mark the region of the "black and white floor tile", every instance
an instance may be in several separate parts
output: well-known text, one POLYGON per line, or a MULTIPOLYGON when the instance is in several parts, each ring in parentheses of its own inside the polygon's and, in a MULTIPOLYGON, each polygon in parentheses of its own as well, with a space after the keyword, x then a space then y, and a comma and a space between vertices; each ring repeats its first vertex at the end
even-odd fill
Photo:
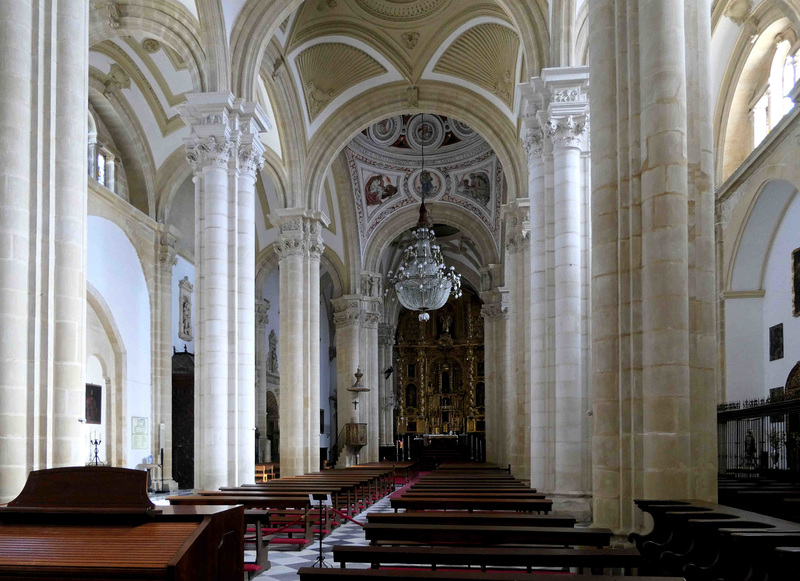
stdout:
MULTIPOLYGON (((319 542, 315 539, 315 543, 299 551, 289 545, 284 547, 272 545, 269 550, 270 569, 254 578, 258 581, 294 581, 298 579, 297 570, 302 567, 308 567, 314 564, 319 555, 319 542)), ((362 527, 352 522, 348 522, 335 530, 322 541, 323 554, 326 564, 332 567, 340 566, 334 563, 332 549, 335 545, 351 545, 360 546, 368 545, 362 527)), ((354 518, 358 522, 365 523, 367 513, 393 512, 390 506, 389 497, 385 497, 354 518)), ((359 568, 359 564, 349 564, 347 568, 359 568)), ((246 554, 246 558, 253 559, 254 553, 246 554)), ((368 568, 370 564, 363 564, 362 567, 368 568)))

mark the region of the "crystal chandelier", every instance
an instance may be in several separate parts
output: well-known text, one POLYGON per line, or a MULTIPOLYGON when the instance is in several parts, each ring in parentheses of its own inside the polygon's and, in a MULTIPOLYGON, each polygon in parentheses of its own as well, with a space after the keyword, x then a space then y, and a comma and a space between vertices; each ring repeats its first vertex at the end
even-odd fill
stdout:
MULTIPOLYGON (((440 248, 436 243, 435 235, 427 216, 425 198, 432 186, 432 177, 424 167, 424 136, 422 141, 422 168, 419 175, 422 199, 418 223, 411 233, 413 242, 405 248, 403 261, 396 274, 388 273, 389 281, 393 286, 400 303, 406 308, 413 311, 420 311, 419 320, 427 322, 430 318, 429 311, 437 310, 443 306, 451 294, 456 298, 461 297, 461 276, 456 273, 453 266, 447 268, 444 263, 440 248)), ((424 125, 424 117, 420 127, 424 125)))

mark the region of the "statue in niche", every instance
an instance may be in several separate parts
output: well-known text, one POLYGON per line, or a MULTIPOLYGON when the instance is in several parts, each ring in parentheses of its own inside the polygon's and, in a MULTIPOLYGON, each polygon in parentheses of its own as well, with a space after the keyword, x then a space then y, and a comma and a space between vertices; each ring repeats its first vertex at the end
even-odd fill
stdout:
POLYGON ((458 193, 462 196, 476 200, 484 206, 488 206, 491 196, 491 191, 489 179, 486 173, 482 172, 473 172, 463 178, 458 186, 458 193))
POLYGON ((184 277, 179 283, 179 310, 178 333, 179 338, 185 341, 193 341, 192 320, 192 308, 191 295, 193 291, 193 285, 189 282, 188 277, 184 277))
POLYGON ((416 386, 413 384, 408 384, 406 388, 406 407, 415 408, 417 407, 416 386))
POLYGON ((270 333, 268 338, 269 346, 269 370, 274 373, 278 373, 278 367, 277 336, 273 328, 270 333))
POLYGON ((450 313, 446 313, 441 316, 442 330, 442 334, 449 334, 451 325, 452 325, 453 319, 452 315, 450 313))

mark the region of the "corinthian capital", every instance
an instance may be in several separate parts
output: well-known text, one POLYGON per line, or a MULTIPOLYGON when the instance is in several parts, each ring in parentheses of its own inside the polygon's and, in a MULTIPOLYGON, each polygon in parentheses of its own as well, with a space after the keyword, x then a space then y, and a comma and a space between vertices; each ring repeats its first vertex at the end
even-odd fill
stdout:
POLYGON ((538 127, 528 129, 523 140, 523 144, 529 164, 536 162, 542 158, 544 146, 544 135, 542 129, 538 127))
POLYGON ((253 142, 240 145, 238 153, 238 161, 240 171, 253 177, 260 171, 264 163, 263 157, 264 147, 259 141, 255 140, 253 142))
POLYGON ((218 136, 212 135, 204 138, 200 137, 196 137, 186 145, 187 149, 187 159, 196 174, 202 172, 205 167, 211 166, 226 169, 228 165, 232 144, 230 140, 223 136, 218 136))
POLYGON ((575 116, 570 115, 563 117, 552 117, 547 124, 545 128, 547 135, 552 141, 554 148, 580 148, 587 124, 587 120, 586 116, 575 116))

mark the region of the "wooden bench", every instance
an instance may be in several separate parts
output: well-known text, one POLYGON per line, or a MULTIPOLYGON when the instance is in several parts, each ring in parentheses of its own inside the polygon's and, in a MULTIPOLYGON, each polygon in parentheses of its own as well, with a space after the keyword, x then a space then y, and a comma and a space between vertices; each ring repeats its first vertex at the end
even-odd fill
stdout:
POLYGON ((479 567, 484 572, 489 567, 525 567, 529 573, 535 567, 549 567, 572 568, 595 571, 609 568, 624 569, 627 574, 642 567, 645 562, 636 549, 595 549, 509 548, 487 547, 413 547, 373 546, 361 547, 336 545, 333 549, 334 561, 344 568, 350 563, 368 563, 375 569, 387 564, 420 565, 430 566, 434 571, 440 566, 458 566, 479 567))
POLYGON ((800 527, 796 523, 726 506, 692 500, 680 501, 636 500, 637 506, 652 516, 654 524, 653 529, 645 535, 635 534, 628 535, 646 560, 669 574, 685 574, 693 579, 743 579, 749 574, 752 581, 762 579, 766 573, 769 556, 780 543, 774 544, 780 539, 785 539, 784 545, 792 545, 795 538, 800 542, 800 527), (768 547, 763 550, 751 550, 759 547, 768 547), (751 547, 741 542, 749 540, 751 547))
POLYGON ((477 510, 508 510, 526 512, 549 512, 552 508, 552 501, 548 499, 521 499, 497 497, 493 498, 462 498, 440 497, 419 497, 411 498, 401 497, 390 499, 390 505, 396 511, 400 509, 413 510, 466 510, 470 512, 477 510))
POLYGON ((570 515, 554 514, 543 515, 539 514, 494 511, 480 512, 446 511, 408 511, 400 513, 375 513, 367 514, 367 522, 381 524, 433 524, 499 526, 571 527, 575 525, 576 519, 570 515))
POLYGON ((477 545, 487 546, 511 544, 518 545, 544 544, 548 545, 607 547, 613 534, 608 528, 536 527, 428 524, 367 523, 364 527, 365 537, 373 545, 380 543, 414 543, 430 545, 446 544, 477 545))
POLYGON ((484 491, 476 492, 447 489, 436 489, 432 491, 422 490, 418 491, 414 490, 405 491, 401 496, 403 498, 410 498, 429 497, 437 495, 447 496, 449 498, 496 498, 500 496, 508 498, 517 498, 542 499, 547 498, 545 494, 527 490, 500 490, 492 492, 488 492, 484 491))
POLYGON ((0 579, 192 579, 218 581, 244 578, 243 534, 245 530, 242 507, 155 507, 147 496, 147 472, 107 467, 73 467, 33 471, 19 496, 0 509, 0 579))
MULTIPOLYGON (((458 570, 411 570, 361 569, 343 569, 339 568, 323 569, 304 567, 297 570, 301 581, 313 581, 331 579, 349 579, 407 581, 430 580, 471 581, 469 580, 498 581, 564 581, 564 574, 558 574, 538 573, 534 576, 526 571, 512 572, 489 572, 483 573, 468 569, 458 570)), ((637 577, 638 581, 686 581, 681 577, 637 577)), ((569 581, 598 581, 597 576, 587 575, 574 575, 568 577, 569 581)), ((627 578, 616 577, 602 577, 608 581, 622 581, 627 578)))

